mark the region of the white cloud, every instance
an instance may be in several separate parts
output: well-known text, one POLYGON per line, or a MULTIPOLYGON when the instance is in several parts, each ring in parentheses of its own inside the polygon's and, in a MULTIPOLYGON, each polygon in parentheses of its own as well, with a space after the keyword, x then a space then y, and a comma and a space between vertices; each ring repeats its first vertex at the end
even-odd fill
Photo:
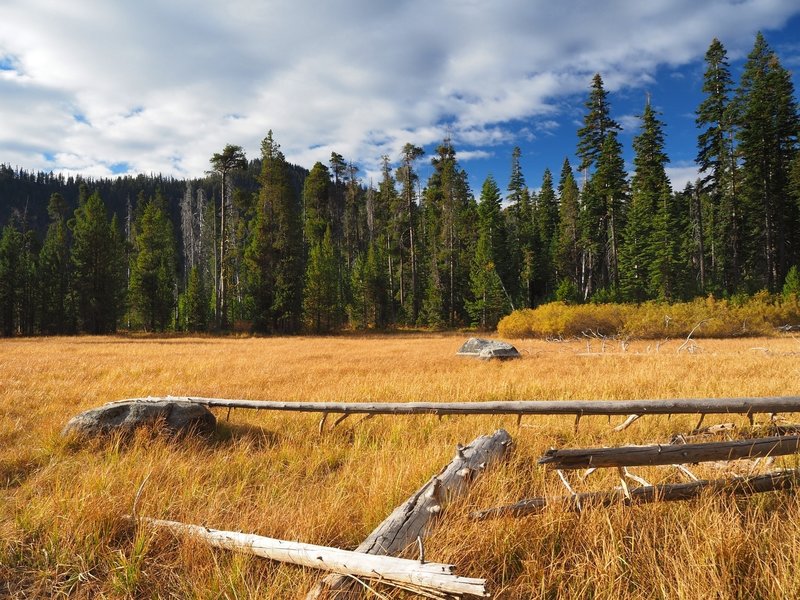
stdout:
POLYGON ((228 143, 242 144, 250 157, 256 154, 267 130, 272 128, 289 160, 308 166, 336 151, 374 173, 383 153, 395 159, 404 143, 426 144, 440 140, 449 129, 454 141, 488 154, 487 147, 514 141, 520 120, 534 119, 533 131, 553 130, 562 97, 585 91, 592 74, 600 71, 610 91, 648 82, 657 65, 679 66, 701 57, 713 35, 724 39, 733 56, 751 43, 754 29, 779 27, 798 10, 795 0, 747 0, 743 2, 672 0, 555 3, 547 1, 504 0, 486 5, 481 2, 405 0, 389 4, 367 0, 348 0, 334 3, 288 0, 210 2, 206 0, 111 2, 104 0, 4 0, 0 31, 0 160, 29 168, 104 173, 114 164, 128 163, 132 171, 197 176, 207 169, 209 156, 228 143))
POLYGON ((674 191, 678 192, 682 191, 688 183, 694 184, 699 177, 698 166, 680 163, 673 166, 667 166, 665 170, 674 191))

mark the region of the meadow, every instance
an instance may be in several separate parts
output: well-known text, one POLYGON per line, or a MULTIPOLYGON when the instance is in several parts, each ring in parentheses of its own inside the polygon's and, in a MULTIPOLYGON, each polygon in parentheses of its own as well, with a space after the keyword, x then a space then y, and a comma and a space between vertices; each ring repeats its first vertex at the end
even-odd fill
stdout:
MULTIPOLYGON (((320 576, 318 572, 223 551, 135 526, 125 520, 140 484, 147 479, 138 503, 138 514, 352 549, 393 509, 452 458, 455 446, 504 427, 516 441, 511 460, 483 476, 467 497, 453 504, 425 545, 428 560, 455 563, 460 574, 487 578, 495 598, 800 598, 800 503, 793 493, 772 493, 750 498, 707 496, 692 502, 592 509, 574 515, 554 508, 527 518, 473 522, 469 512, 533 496, 565 493, 557 477, 535 463, 548 448, 668 441, 672 434, 693 429, 697 416, 644 417, 622 432, 612 431, 620 419, 583 418, 576 433, 571 417, 526 417, 519 426, 515 417, 353 417, 320 435, 318 415, 240 411, 218 411, 219 431, 212 439, 168 439, 146 430, 129 439, 85 442, 60 437, 60 430, 72 415, 110 400, 166 394, 258 399, 324 401, 438 401, 650 398, 796 395, 800 378, 800 338, 788 335, 758 338, 640 341, 585 339, 562 341, 512 340, 524 356, 510 362, 482 362, 455 356, 465 334, 399 334, 358 336, 270 338, 215 338, 91 337, 0 340, 0 598, 302 598, 320 576)), ((582 491, 609 489, 618 484, 614 473, 598 473, 576 486, 582 491)), ((653 483, 680 479, 674 468, 632 469, 653 483)), ((704 424, 733 420, 745 436, 751 426, 744 417, 707 417, 704 424)), ((718 477, 725 473, 708 466, 693 469, 700 477, 718 477)), ((797 457, 787 457, 772 466, 797 466, 797 457)), ((401 598, 403 593, 381 590, 386 597, 401 598)))

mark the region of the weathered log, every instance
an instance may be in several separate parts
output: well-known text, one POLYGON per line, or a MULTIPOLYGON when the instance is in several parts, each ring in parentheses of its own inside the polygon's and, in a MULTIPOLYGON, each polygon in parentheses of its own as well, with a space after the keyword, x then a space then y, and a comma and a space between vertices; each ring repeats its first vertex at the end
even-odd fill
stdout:
POLYGON ((610 491, 583 493, 565 496, 537 497, 523 500, 514 504, 478 511, 472 514, 473 519, 485 519, 501 517, 520 517, 541 512, 548 506, 558 506, 568 510, 580 511, 589 507, 607 507, 618 504, 627 505, 649 503, 659 501, 683 501, 693 499, 707 491, 735 495, 748 495, 773 491, 793 489, 800 481, 800 470, 785 470, 759 475, 712 480, 701 480, 676 484, 660 484, 629 489, 629 496, 622 490, 617 489, 610 491))
POLYGON ((585 449, 554 449, 547 452, 538 462, 552 469, 576 469, 610 467, 663 465, 701 462, 784 455, 796 453, 800 447, 800 436, 795 435, 708 443, 629 446, 585 449))
POLYGON ((411 586, 425 591, 445 593, 458 596, 465 595, 488 597, 483 579, 461 577, 454 574, 454 565, 435 563, 423 563, 418 561, 393 557, 371 555, 328 547, 283 540, 243 533, 211 529, 201 526, 143 517, 141 521, 152 527, 167 529, 175 533, 200 539, 212 546, 243 552, 278 561, 350 575, 404 588, 411 586))
MULTIPOLYGON (((449 502, 465 493, 475 478, 490 465, 505 458, 512 444, 511 436, 501 428, 490 436, 481 436, 465 447, 459 446, 453 460, 399 506, 356 548, 355 552, 373 555, 399 555, 410 546, 414 545, 418 538, 424 538, 433 520, 440 515, 449 502)), ((352 586, 352 580, 336 575, 328 575, 307 594, 307 600, 328 596, 341 597, 348 595, 352 586)))
MULTIPOLYGON (((166 397, 171 400, 190 402, 210 407, 233 408, 245 408, 259 410, 338 414, 368 414, 399 415, 426 414, 439 415, 573 415, 590 416, 594 415, 667 414, 734 414, 785 413, 800 412, 800 396, 686 399, 600 401, 596 400, 580 401, 502 401, 446 402, 369 403, 297 402, 206 398, 192 397, 166 397)), ((162 398, 140 398, 133 401, 150 402, 163 400, 162 398)))

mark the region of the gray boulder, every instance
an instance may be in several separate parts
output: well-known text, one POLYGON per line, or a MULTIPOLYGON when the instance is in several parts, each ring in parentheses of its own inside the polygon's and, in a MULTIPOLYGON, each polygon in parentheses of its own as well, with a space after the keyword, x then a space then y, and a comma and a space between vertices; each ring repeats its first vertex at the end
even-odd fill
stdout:
POLYGON ((94 437, 115 433, 128 434, 141 427, 151 426, 163 426, 168 433, 174 434, 187 433, 210 434, 216 429, 216 417, 204 406, 185 401, 167 400, 151 400, 142 399, 110 403, 100 407, 88 410, 77 415, 68 422, 62 431, 62 435, 75 434, 94 437))
POLYGON ((470 356, 484 360, 488 360, 494 358, 502 360, 517 358, 521 356, 514 346, 505 342, 476 338, 470 338, 461 346, 456 355, 466 356, 470 356))

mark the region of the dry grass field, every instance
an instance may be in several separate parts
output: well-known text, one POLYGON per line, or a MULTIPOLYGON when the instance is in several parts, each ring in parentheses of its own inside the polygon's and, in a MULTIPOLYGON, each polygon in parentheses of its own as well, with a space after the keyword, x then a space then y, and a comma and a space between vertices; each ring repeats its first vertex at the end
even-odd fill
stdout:
MULTIPOLYGON (((615 343, 516 340, 522 360, 486 363, 454 356, 465 335, 401 335, 315 338, 48 338, 0 340, 0 598, 303 598, 319 573, 215 549, 136 527, 125 521, 140 483, 149 476, 139 502, 139 514, 352 549, 397 505, 451 459, 456 445, 504 426, 517 443, 511 460, 482 479, 467 498, 454 504, 425 546, 428 560, 456 563, 459 574, 487 578, 496 598, 800 598, 800 503, 792 493, 773 493, 746 499, 707 496, 694 502, 592 509, 576 515, 553 509, 526 519, 471 522, 468 512, 532 496, 564 493, 557 477, 536 465, 535 459, 551 446, 579 446, 668 441, 672 434, 692 430, 696 416, 646 417, 617 434, 603 417, 584 418, 575 434, 571 417, 525 418, 520 428, 513 417, 353 417, 321 436, 317 430, 318 416, 235 410, 211 440, 166 440, 148 431, 131 439, 82 444, 60 438, 59 431, 72 415, 110 400, 151 395, 183 394, 252 399, 366 401, 549 399, 619 399, 799 394, 800 339, 792 337, 697 341, 692 352, 677 351, 683 341, 615 343)), ((579 484, 580 491, 612 488, 616 476, 603 473, 579 484)), ((634 469, 653 483, 678 479, 672 468, 634 469)), ((745 418, 708 418, 705 424, 734 420, 743 431, 750 427, 745 418)), ((711 466, 696 468, 698 476, 720 477, 711 466)), ((795 465, 792 456, 775 464, 795 465)))

